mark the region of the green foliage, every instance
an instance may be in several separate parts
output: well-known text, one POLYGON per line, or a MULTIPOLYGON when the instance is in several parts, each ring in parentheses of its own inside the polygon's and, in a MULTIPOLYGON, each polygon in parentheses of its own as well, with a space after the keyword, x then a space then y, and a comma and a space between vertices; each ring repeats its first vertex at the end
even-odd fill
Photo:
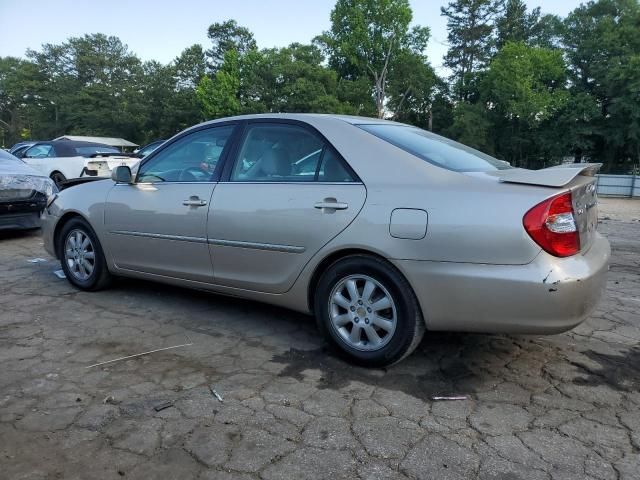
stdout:
POLYGON ((483 106, 479 104, 472 104, 464 102, 458 103, 453 111, 453 121, 446 133, 450 136, 467 145, 490 154, 494 153, 489 134, 492 124, 489 119, 483 106))
POLYGON ((315 39, 322 46, 329 56, 329 65, 345 80, 358 80, 364 77, 369 78, 369 88, 373 96, 378 117, 384 116, 387 97, 387 89, 394 76, 394 70, 398 71, 400 64, 411 54, 421 59, 430 35, 428 28, 417 26, 409 29, 412 15, 408 0, 338 0, 331 14, 331 29, 315 39))
POLYGON ((245 27, 239 26, 235 20, 228 20, 221 23, 215 23, 209 26, 208 31, 208 37, 212 44, 212 48, 205 53, 210 61, 210 65, 215 72, 225 61, 225 56, 229 51, 234 50, 241 56, 252 50, 256 49, 256 43, 252 32, 245 27))
POLYGON ((528 46, 521 42, 516 43, 508 42, 492 61, 481 83, 481 98, 490 105, 492 109, 509 119, 515 119, 531 127, 555 115, 566 101, 568 94, 565 88, 566 78, 566 70, 560 51, 528 46))
POLYGON ((528 9, 524 0, 451 0, 441 13, 447 18, 449 49, 443 63, 452 72, 448 82, 437 75, 425 53, 430 29, 414 25, 409 0, 336 0, 328 29, 308 45, 296 43, 283 48, 258 49, 252 31, 232 20, 212 24, 208 30, 209 48, 193 44, 167 65, 139 60, 118 38, 99 34, 70 38, 61 44, 46 44, 36 51, 27 50, 25 58, 0 57, 0 141, 6 145, 25 138, 45 139, 72 133, 124 137, 139 143, 168 137, 204 119, 247 113, 274 112, 324 112, 386 117, 442 133, 517 165, 536 168, 556 164, 567 155, 605 163, 604 171, 625 173, 640 163, 640 4, 635 0, 593 0, 578 7, 565 18, 541 14, 539 8, 528 9))
POLYGON ((497 0, 453 0, 446 7, 441 7, 441 12, 447 19, 449 49, 445 57, 445 64, 452 72, 451 80, 454 93, 458 100, 469 101, 473 95, 472 85, 475 83, 478 72, 485 67, 491 57, 493 42, 493 21, 497 14, 501 3, 497 0))
POLYGON ((202 111, 206 119, 212 119, 222 117, 235 115, 240 112, 241 106, 239 98, 240 78, 239 56, 237 51, 233 50, 228 50, 224 56, 224 61, 212 80, 209 76, 204 76, 200 81, 196 89, 196 94, 202 106, 202 111))

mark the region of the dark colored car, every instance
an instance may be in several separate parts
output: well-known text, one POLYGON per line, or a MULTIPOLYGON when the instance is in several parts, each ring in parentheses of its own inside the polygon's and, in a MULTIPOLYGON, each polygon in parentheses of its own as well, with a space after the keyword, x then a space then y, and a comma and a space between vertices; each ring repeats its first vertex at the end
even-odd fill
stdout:
POLYGON ((14 156, 4 151, 0 151, 0 230, 28 229, 40 227, 40 215, 50 199, 56 194, 57 190, 53 182, 36 171, 14 156))

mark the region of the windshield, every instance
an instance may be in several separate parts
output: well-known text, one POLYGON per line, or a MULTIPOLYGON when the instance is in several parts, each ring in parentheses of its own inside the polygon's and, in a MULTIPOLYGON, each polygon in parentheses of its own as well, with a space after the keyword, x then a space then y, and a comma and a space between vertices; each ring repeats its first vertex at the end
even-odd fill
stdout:
POLYGON ((360 128, 430 163, 450 170, 462 172, 478 172, 507 169, 511 167, 508 162, 502 161, 459 143, 424 130, 412 126, 389 124, 370 124, 368 125, 356 125, 360 128))

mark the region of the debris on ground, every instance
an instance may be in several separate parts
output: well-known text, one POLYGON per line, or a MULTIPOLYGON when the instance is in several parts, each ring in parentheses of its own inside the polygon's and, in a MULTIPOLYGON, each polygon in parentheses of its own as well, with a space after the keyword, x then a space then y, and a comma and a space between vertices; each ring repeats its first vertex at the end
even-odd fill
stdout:
POLYGON ((154 410, 157 412, 164 410, 173 406, 173 402, 169 401, 166 401, 154 406, 154 410))
POLYGON ((36 258, 35 258, 27 260, 28 263, 42 263, 47 262, 47 260, 43 258, 38 257, 36 258))
POLYGON ((221 402, 224 402, 223 397, 211 386, 209 387, 211 392, 216 399, 221 402))
POLYGON ((55 270, 53 273, 60 279, 64 279, 67 277, 62 269, 59 270, 55 270))
POLYGON ((431 399, 434 401, 450 401, 467 400, 470 398, 469 397, 465 395, 452 395, 450 396, 433 396, 431 399))
POLYGON ((193 343, 189 341, 188 343, 161 348, 136 354, 125 356, 110 360, 101 362, 84 367, 87 369, 95 367, 120 361, 142 356, 158 352, 177 348, 182 347, 193 345, 193 343))

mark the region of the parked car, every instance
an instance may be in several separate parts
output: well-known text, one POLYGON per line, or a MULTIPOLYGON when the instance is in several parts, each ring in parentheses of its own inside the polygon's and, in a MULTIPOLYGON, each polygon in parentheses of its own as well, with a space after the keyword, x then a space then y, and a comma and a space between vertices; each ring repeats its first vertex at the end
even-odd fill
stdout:
POLYGON ((534 171, 518 169, 463 145, 415 127, 376 119, 327 115, 282 114, 245 116, 207 122, 180 133, 142 160, 134 176, 128 167, 115 167, 111 179, 73 187, 61 192, 44 214, 45 249, 60 259, 68 280, 79 289, 96 290, 107 286, 112 274, 147 279, 267 302, 315 315, 321 332, 354 362, 370 366, 388 365, 403 359, 417 346, 426 330, 550 334, 574 328, 593 309, 604 287, 610 252, 609 242, 596 231, 597 215, 594 174, 600 165, 587 164, 534 171), (314 169, 305 163, 315 157, 314 169))
POLYGON ((144 158, 156 149, 167 140, 160 139, 162 140, 157 140, 146 145, 140 148, 141 149, 134 150, 134 152, 138 158, 144 158))
POLYGON ((57 191, 53 182, 25 164, 19 159, 5 151, 0 150, 0 230, 38 228, 40 224, 40 215, 47 203, 57 191))
POLYGON ((117 148, 97 143, 79 141, 55 140, 56 141, 39 142, 28 148, 24 153, 22 158, 26 163, 50 178, 60 187, 65 180, 80 177, 85 175, 100 176, 109 176, 112 168, 118 165, 127 165, 132 166, 139 160, 127 154, 121 153, 117 148))
POLYGON ((33 145, 39 141, 33 141, 29 140, 31 141, 24 141, 18 142, 11 147, 8 151, 10 153, 15 156, 17 156, 16 153, 17 150, 23 150, 33 145))
POLYGON ((8 152, 10 153, 17 158, 22 158, 27 149, 31 147, 33 145, 31 144, 27 144, 25 145, 21 145, 18 147, 8 152))

